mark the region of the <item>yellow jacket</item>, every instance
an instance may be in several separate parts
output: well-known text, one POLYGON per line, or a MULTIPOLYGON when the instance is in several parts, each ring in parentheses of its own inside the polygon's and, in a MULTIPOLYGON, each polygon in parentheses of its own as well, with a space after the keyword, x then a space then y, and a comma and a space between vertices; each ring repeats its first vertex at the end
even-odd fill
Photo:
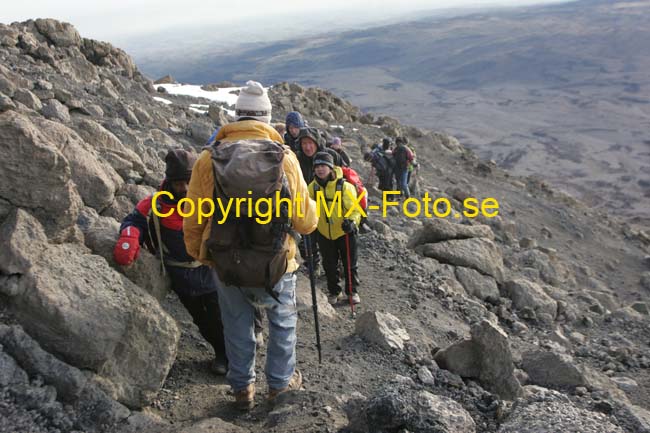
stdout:
MULTIPOLYGON (((307 186, 303 178, 299 163, 294 153, 287 146, 283 163, 283 168, 288 182, 293 204, 292 215, 292 225, 294 230, 301 234, 307 234, 313 232, 316 228, 318 220, 316 210, 315 202, 309 198, 307 186)), ((223 142, 230 142, 246 139, 269 139, 283 144, 283 139, 274 128, 264 123, 253 120, 246 120, 228 124, 222 127, 217 135, 216 139, 223 142)), ((205 243, 209 236, 212 222, 211 218, 201 224, 198 223, 198 211, 191 216, 184 218, 183 223, 184 239, 187 251, 191 256, 205 264, 212 265, 205 243)), ((214 186, 213 166, 210 152, 206 150, 201 153, 193 169, 187 196, 193 203, 198 203, 199 198, 213 198, 214 186)), ((296 247, 294 239, 289 236, 286 241, 288 250, 288 265, 287 272, 292 272, 298 269, 298 265, 295 259, 296 247)))
POLYGON ((340 199, 335 197, 337 184, 338 180, 343 178, 343 173, 340 167, 334 167, 335 179, 328 182, 325 188, 319 186, 318 197, 315 192, 316 179, 312 181, 309 186, 309 196, 316 201, 318 207, 319 217, 317 230, 325 237, 332 240, 338 239, 345 234, 341 226, 343 219, 351 219, 358 227, 360 223, 361 217, 359 210, 355 206, 357 195, 355 186, 348 182, 343 182, 340 199), (340 213, 338 204, 332 204, 336 200, 340 205, 340 213), (349 210, 351 215, 347 215, 349 210))

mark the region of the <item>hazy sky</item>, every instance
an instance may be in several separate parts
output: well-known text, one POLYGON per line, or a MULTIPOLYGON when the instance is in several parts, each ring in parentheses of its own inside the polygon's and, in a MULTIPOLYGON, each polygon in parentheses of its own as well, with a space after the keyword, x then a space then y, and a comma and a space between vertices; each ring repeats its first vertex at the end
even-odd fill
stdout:
POLYGON ((290 27, 290 22, 281 21, 282 15, 311 14, 317 12, 321 17, 329 11, 349 11, 351 21, 358 17, 359 22, 366 22, 421 10, 473 6, 502 5, 515 5, 558 2, 563 0, 353 0, 306 1, 302 0, 247 0, 243 1, 153 0, 98 0, 29 0, 25 1, 4 1, 0 11, 0 22, 5 23, 41 17, 56 18, 74 24, 84 37, 111 40, 173 28, 214 24, 217 28, 221 24, 231 25, 248 21, 252 22, 271 16, 278 20, 280 27, 290 27))

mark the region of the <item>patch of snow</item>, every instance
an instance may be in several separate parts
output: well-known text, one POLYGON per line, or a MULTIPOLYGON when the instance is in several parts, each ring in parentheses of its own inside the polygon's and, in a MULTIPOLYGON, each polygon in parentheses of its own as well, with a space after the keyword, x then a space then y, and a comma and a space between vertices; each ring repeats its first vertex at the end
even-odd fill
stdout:
POLYGON ((352 128, 353 133, 354 132, 358 132, 360 130, 357 128, 352 128))
POLYGON ((339 129, 343 130, 345 129, 343 125, 330 125, 330 128, 335 129, 339 129))
POLYGON ((152 98, 157 101, 165 104, 166 105, 171 105, 172 103, 173 102, 169 100, 164 98, 158 97, 157 96, 152 98))
POLYGON ((206 114, 209 112, 206 110, 204 110, 191 106, 190 105, 189 109, 194 112, 201 114, 206 114))
POLYGON ((224 88, 220 88, 214 91, 208 91, 201 89, 201 85, 177 84, 158 84, 157 87, 163 87, 170 95, 180 95, 205 98, 206 99, 217 102, 223 102, 229 105, 233 105, 237 102, 238 95, 230 92, 241 90, 241 87, 224 88))

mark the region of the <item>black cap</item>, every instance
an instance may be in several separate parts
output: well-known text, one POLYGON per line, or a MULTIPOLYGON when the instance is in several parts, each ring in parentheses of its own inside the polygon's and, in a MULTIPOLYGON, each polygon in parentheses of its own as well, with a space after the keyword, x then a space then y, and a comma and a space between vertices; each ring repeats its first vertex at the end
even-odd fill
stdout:
POLYGON ((166 168, 165 173, 165 178, 169 181, 189 180, 191 177, 192 169, 197 159, 195 155, 183 149, 174 149, 169 151, 165 157, 166 168))
POLYGON ((332 169, 334 168, 334 161, 333 157, 330 153, 326 152, 319 152, 315 154, 313 162, 313 167, 316 167, 318 165, 326 165, 332 169))

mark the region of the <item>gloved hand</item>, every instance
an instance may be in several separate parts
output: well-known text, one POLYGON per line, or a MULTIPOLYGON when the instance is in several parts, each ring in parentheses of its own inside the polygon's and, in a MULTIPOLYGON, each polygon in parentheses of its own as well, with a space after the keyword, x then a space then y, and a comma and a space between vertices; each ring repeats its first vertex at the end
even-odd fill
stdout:
POLYGON ((357 228, 355 224, 352 220, 348 219, 344 219, 341 226, 343 231, 346 233, 351 234, 355 232, 357 228))
POLYGON ((125 266, 132 264, 138 257, 140 249, 139 239, 140 235, 140 231, 136 227, 130 226, 124 229, 123 229, 118 240, 113 253, 115 261, 120 265, 125 266))

